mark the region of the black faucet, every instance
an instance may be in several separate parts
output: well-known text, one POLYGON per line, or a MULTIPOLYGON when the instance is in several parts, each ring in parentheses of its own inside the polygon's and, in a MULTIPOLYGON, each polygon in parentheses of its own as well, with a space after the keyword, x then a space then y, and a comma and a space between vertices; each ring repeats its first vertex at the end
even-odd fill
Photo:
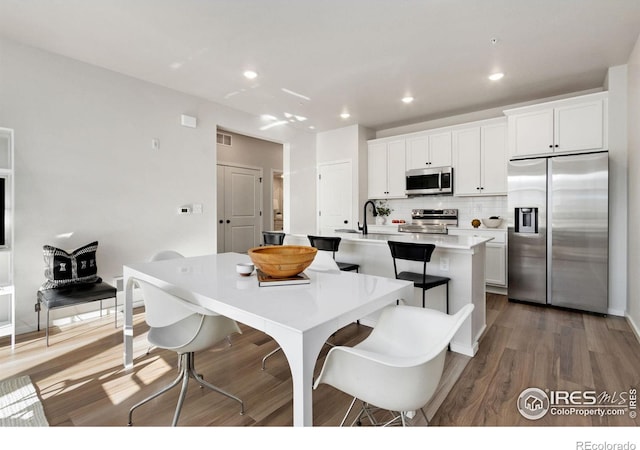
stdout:
POLYGON ((369 200, 365 202, 363 209, 363 225, 360 229, 362 230, 363 234, 364 235, 368 234, 367 221, 366 215, 367 213, 367 205, 371 203, 373 215, 375 218, 377 215, 377 210, 375 204, 372 200, 369 200))

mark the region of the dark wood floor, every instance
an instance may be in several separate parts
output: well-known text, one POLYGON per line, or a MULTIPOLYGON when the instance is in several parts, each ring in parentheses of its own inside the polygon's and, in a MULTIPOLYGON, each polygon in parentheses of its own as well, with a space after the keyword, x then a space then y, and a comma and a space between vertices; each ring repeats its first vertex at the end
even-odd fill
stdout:
MULTIPOLYGON (((607 391, 611 394, 640 386, 640 345, 624 318, 605 317, 508 302, 504 296, 487 294, 487 327, 476 356, 471 358, 449 352, 441 386, 426 409, 431 425, 462 426, 573 425, 577 426, 610 425, 630 426, 640 424, 628 416, 583 417, 574 415, 560 417, 548 415, 536 422, 523 418, 516 409, 516 399, 525 388, 607 391)), ((18 336, 15 353, 11 351, 6 338, 0 339, 0 378, 29 374, 40 393, 48 420, 52 426, 126 426, 128 408, 175 378, 176 353, 155 349, 148 356, 143 309, 135 312, 134 370, 123 370, 121 329, 114 329, 112 316, 52 330, 51 347, 45 348, 43 332, 18 336)), ((234 336, 231 347, 225 345, 196 355, 197 368, 207 380, 241 397, 245 402, 246 414, 240 417, 237 402, 191 384, 179 425, 204 426, 287 426, 292 424, 291 380, 288 364, 281 352, 269 360, 266 371, 260 371, 260 360, 277 345, 268 335, 243 326, 243 334, 234 336)), ((350 400, 345 394, 323 384, 314 394, 314 424, 320 426, 335 426, 339 423, 350 400)), ((162 426, 170 423, 178 393, 176 389, 135 412, 134 426, 162 426)), ((334 342, 353 346, 370 333, 369 327, 353 324, 335 334, 334 342)), ((324 348, 315 370, 320 369, 328 348, 324 348)), ((423 425, 424 421, 418 414, 414 424, 423 425)))

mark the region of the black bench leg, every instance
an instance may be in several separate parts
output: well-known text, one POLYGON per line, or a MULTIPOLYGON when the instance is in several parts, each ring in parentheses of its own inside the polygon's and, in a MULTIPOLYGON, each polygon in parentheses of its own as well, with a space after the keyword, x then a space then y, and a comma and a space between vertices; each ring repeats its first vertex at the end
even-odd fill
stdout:
POLYGON ((447 281, 446 288, 446 313, 449 314, 449 288, 448 283, 447 281))

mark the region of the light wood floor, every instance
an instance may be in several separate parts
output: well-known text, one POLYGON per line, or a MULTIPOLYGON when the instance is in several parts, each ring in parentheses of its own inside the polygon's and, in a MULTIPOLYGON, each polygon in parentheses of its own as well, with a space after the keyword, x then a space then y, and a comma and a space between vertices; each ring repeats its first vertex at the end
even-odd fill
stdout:
MULTIPOLYGON (((548 415, 536 422, 522 418, 516 408, 516 398, 526 388, 606 391, 610 394, 640 387, 640 345, 624 319, 615 317, 604 317, 508 302, 504 296, 487 294, 487 329, 480 343, 480 349, 474 359, 449 352, 441 386, 426 409, 431 425, 456 426, 572 425, 577 426, 610 425, 640 425, 640 421, 627 416, 585 417, 574 415, 561 417, 548 415)), ((39 391, 49 423, 53 426, 126 426, 129 407, 175 378, 176 353, 155 349, 148 356, 143 310, 136 310, 134 338, 135 369, 123 370, 121 328, 115 330, 112 316, 52 330, 49 349, 45 347, 43 332, 18 335, 16 350, 12 354, 7 338, 0 339, 0 379, 28 374, 39 391)), ((230 347, 226 345, 196 355, 196 366, 208 381, 244 399, 246 414, 240 417, 237 403, 209 390, 198 388, 192 381, 179 425, 204 426, 287 426, 292 424, 291 380, 288 364, 281 352, 268 360, 266 372, 259 369, 262 357, 277 346, 270 336, 243 326, 243 334, 234 336, 230 347)), ((335 426, 339 423, 350 401, 346 395, 324 384, 314 392, 314 423, 318 426, 335 426)), ((161 426, 170 424, 178 392, 177 388, 135 411, 134 426, 161 426)), ((334 342, 351 346, 366 337, 371 330, 365 326, 353 324, 335 334, 334 342)), ((319 371, 327 351, 326 346, 315 369, 319 371)), ((417 415, 414 424, 424 426, 424 419, 417 415)))

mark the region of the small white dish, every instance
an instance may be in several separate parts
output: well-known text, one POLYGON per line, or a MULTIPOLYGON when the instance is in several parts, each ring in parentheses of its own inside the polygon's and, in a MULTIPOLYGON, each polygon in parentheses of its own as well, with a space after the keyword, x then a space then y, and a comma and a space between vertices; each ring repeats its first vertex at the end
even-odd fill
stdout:
POLYGON ((254 269, 254 264, 250 263, 238 263, 236 266, 236 270, 240 275, 245 276, 249 276, 253 273, 254 269))

